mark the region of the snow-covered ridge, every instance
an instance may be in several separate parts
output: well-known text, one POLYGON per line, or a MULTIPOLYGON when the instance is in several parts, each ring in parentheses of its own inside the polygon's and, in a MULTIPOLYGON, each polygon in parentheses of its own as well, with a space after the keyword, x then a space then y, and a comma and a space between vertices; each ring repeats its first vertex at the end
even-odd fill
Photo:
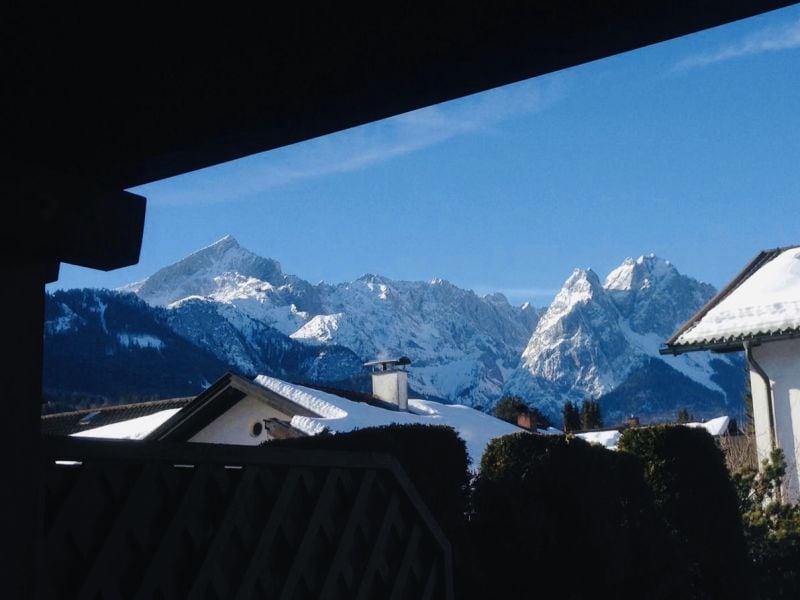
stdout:
POLYGON ((192 253, 185 258, 160 270, 143 282, 134 292, 151 305, 165 306, 183 298, 194 295, 208 296, 224 287, 224 283, 215 279, 229 273, 262 283, 285 284, 280 264, 276 261, 260 257, 241 247, 233 237, 227 236, 212 244, 192 253))
POLYGON ((701 386, 718 394, 727 388, 718 384, 711 357, 663 358, 658 353, 658 345, 714 294, 712 287, 680 274, 669 261, 650 255, 627 259, 602 280, 592 269, 575 269, 544 314, 528 305, 513 307, 502 294, 478 295, 439 278, 426 281, 397 281, 370 273, 350 282, 314 285, 282 271, 279 262, 257 256, 228 236, 155 273, 138 287, 138 296, 175 314, 171 321, 177 331, 248 373, 259 372, 292 344, 312 348, 317 357, 304 353, 304 373, 315 373, 314 361, 325 361, 329 380, 353 378, 352 364, 382 355, 409 355, 413 361, 409 384, 419 394, 489 409, 505 393, 515 393, 555 417, 566 400, 578 401, 587 396, 598 397, 617 388, 650 360, 663 361, 701 386), (347 368, 338 373, 331 371, 334 360, 322 349, 344 347, 355 355, 347 368))
MULTIPOLYGON (((508 376, 512 372, 538 318, 538 312, 530 306, 513 307, 502 294, 491 294, 483 297, 438 278, 428 282, 394 281, 380 275, 366 274, 352 282, 312 285, 295 276, 283 274, 277 261, 261 258, 239 246, 234 239, 229 236, 157 272, 138 287, 137 295, 149 303, 183 313, 182 331, 197 332, 193 338, 201 339, 200 329, 186 322, 187 300, 212 302, 228 308, 222 314, 247 337, 253 321, 274 328, 291 339, 310 346, 341 346, 351 349, 363 362, 385 353, 412 356, 416 367, 411 374, 411 388, 433 397, 485 405, 497 399, 508 376)), ((238 350, 242 370, 249 372, 255 363, 238 350)))

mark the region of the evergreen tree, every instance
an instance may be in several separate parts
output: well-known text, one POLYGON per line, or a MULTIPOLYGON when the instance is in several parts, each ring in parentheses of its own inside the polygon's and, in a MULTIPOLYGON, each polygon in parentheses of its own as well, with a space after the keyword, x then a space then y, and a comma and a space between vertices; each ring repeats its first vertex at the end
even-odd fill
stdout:
POLYGON ((786 473, 786 463, 782 449, 773 449, 769 459, 764 459, 760 471, 750 467, 743 467, 733 472, 732 479, 737 492, 744 530, 756 583, 762 598, 779 599, 800 598, 800 505, 786 502, 782 497, 782 489, 786 473))
POLYGON ((582 429, 586 430, 603 428, 603 426, 599 403, 600 402, 596 400, 586 399, 583 400, 580 412, 580 421, 582 429))
POLYGON ((530 406, 521 398, 517 396, 503 396, 497 403, 493 411, 493 415, 498 418, 516 425, 518 415, 525 412, 531 413, 536 423, 537 427, 546 428, 551 426, 551 423, 547 416, 535 407, 530 406))
POLYGON ((493 412, 494 416, 498 418, 513 424, 517 424, 517 416, 523 412, 529 410, 527 405, 520 397, 514 396, 503 396, 497 403, 493 412))
POLYGON ((580 415, 574 403, 568 401, 564 406, 562 410, 563 422, 563 429, 565 433, 576 431, 581 428, 581 420, 580 415))
POLYGON ((691 416, 686 408, 681 408, 678 412, 676 422, 679 424, 683 424, 691 422, 692 418, 691 416))

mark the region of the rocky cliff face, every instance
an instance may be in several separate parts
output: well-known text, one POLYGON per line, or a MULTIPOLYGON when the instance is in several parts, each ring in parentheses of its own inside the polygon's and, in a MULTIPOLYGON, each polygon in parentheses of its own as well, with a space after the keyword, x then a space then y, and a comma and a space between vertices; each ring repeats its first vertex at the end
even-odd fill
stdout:
POLYGON ((626 393, 640 396, 656 392, 661 399, 672 384, 676 392, 675 405, 691 407, 700 416, 730 409, 740 399, 728 391, 738 387, 729 379, 742 377, 734 367, 737 358, 717 357, 702 353, 673 357, 659 356, 658 349, 661 343, 714 295, 713 287, 681 274, 669 262, 652 255, 626 260, 609 274, 601 286, 598 276, 590 270, 576 270, 568 279, 537 325, 522 356, 519 367, 510 379, 504 391, 523 397, 557 420, 566 401, 580 402, 584 398, 600 398, 611 420, 620 420, 637 406, 641 406, 645 418, 655 412, 644 404, 629 403, 620 394, 626 393), (605 396, 619 389, 625 383, 623 390, 603 402, 605 396), (686 389, 694 390, 687 397, 686 389))

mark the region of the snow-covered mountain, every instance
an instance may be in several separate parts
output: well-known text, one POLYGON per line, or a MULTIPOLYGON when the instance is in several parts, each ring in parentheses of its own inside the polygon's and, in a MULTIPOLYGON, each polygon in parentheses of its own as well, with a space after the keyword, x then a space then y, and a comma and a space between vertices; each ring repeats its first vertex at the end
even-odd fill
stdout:
MULTIPOLYGON (((172 314, 168 319, 176 331, 212 351, 216 356, 248 371, 256 366, 251 354, 269 355, 264 346, 272 347, 286 342, 263 330, 277 331, 306 346, 324 346, 327 357, 349 348, 362 362, 381 356, 406 354, 413 358, 410 386, 420 395, 482 406, 498 398, 539 316, 532 306, 514 307, 500 293, 482 297, 439 279, 428 282, 393 281, 376 275, 366 275, 352 282, 335 285, 320 284, 315 286, 295 276, 284 274, 278 262, 256 256, 228 236, 161 270, 144 281, 126 288, 151 305, 164 307, 172 314)), ((352 361, 342 369, 341 378, 352 376, 352 361)))
POLYGON ((171 305, 170 309, 150 306, 131 292, 86 289, 62 291, 47 295, 45 308, 44 396, 59 406, 50 409, 59 410, 115 402, 195 395, 230 369, 246 375, 268 374, 296 381, 347 384, 363 375, 362 362, 352 351, 338 346, 316 347, 297 342, 269 326, 254 320, 229 305, 195 296, 171 305))
POLYGON ((193 253, 187 257, 158 271, 144 281, 128 286, 123 289, 133 292, 150 305, 168 307, 174 303, 195 297, 204 298, 235 307, 241 312, 288 335, 322 310, 316 287, 297 277, 284 274, 279 263, 274 260, 258 256, 240 246, 232 236, 226 236, 209 246, 193 253))
POLYGON ((45 335, 43 369, 43 391, 51 412, 92 406, 109 402, 119 402, 196 395, 227 370, 228 366, 206 349, 196 345, 177 334, 169 327, 160 311, 152 308, 133 295, 105 290, 84 289, 60 291, 47 295, 45 305, 45 335))
POLYGON ((609 420, 618 420, 634 411, 650 418, 673 416, 675 406, 687 406, 699 416, 711 415, 734 405, 739 399, 735 380, 742 384, 738 358, 699 353, 670 357, 659 356, 658 349, 662 342, 714 295, 714 288, 681 274, 669 261, 650 255, 626 260, 608 275, 603 284, 592 270, 574 270, 540 320, 522 355, 519 368, 509 380, 505 391, 522 397, 556 418, 566 401, 580 401, 586 397, 599 398, 609 420), (642 403, 648 395, 662 399, 648 407, 642 403), (640 398, 638 402, 626 401, 631 394, 640 398), (664 394, 673 394, 671 403, 664 394))
MULTIPOLYGON (((673 416, 677 407, 686 407, 698 417, 710 416, 739 402, 743 378, 738 358, 698 353, 666 358, 657 353, 661 343, 715 293, 712 287, 679 273, 671 263, 651 255, 626 260, 602 281, 591 269, 575 270, 545 312, 528 305, 513 307, 501 293, 482 297, 437 278, 428 282, 394 281, 378 275, 366 275, 350 283, 313 285, 296 276, 285 274, 277 261, 255 255, 228 236, 151 275, 110 298, 135 295, 149 306, 159 327, 232 369, 245 374, 263 373, 297 381, 348 382, 349 387, 364 388, 369 384, 362 363, 380 356, 407 355, 413 360, 409 381, 413 394, 488 409, 504 394, 517 394, 558 421, 563 403, 597 397, 609 422, 633 412, 646 419, 673 416)), ((66 338, 60 336, 96 313, 57 301, 46 324, 46 342, 52 345, 66 338)), ((154 348, 126 331, 112 333, 118 340, 129 339, 154 348)), ((99 302, 111 302, 98 294, 99 302)))

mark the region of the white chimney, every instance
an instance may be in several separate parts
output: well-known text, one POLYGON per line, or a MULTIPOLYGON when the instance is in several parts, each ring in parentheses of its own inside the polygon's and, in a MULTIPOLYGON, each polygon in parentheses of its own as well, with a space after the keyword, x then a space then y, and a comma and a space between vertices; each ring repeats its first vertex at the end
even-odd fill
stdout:
POLYGON ((377 360, 365 364, 364 366, 372 368, 372 379, 373 395, 383 401, 397 406, 399 410, 408 411, 408 373, 404 367, 412 362, 405 356, 398 359, 377 360))

